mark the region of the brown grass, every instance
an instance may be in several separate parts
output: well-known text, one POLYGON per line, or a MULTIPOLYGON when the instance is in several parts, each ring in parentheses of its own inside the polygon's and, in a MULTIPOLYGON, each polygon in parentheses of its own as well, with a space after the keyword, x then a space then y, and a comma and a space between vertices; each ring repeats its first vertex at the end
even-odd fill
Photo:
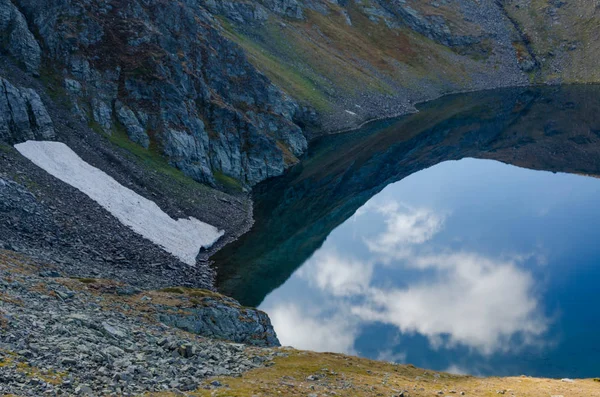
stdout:
MULTIPOLYGON (((305 397, 312 393, 318 396, 395 396, 404 391, 406 396, 460 396, 462 391, 465 396, 475 396, 488 397, 500 395, 530 397, 552 396, 579 397, 589 397, 600 396, 600 383, 593 380, 576 380, 574 384, 558 380, 526 377, 493 378, 482 378, 470 376, 462 376, 423 370, 410 365, 401 365, 379 362, 337 354, 307 352, 288 350, 289 356, 277 358, 272 366, 251 371, 240 377, 215 377, 226 387, 207 389, 201 388, 190 395, 195 396, 212 397, 291 396, 305 397), (321 378, 315 382, 307 380, 308 375, 316 375, 321 378)), ((147 396, 167 397, 176 395, 167 392, 150 394, 147 396)), ((213 378, 205 382, 205 386, 209 385, 213 378)))
POLYGON ((4 357, 0 356, 0 369, 5 368, 13 368, 22 373, 28 378, 36 378, 53 385, 57 385, 61 384, 66 373, 62 372, 58 372, 51 370, 46 370, 33 367, 20 360, 20 357, 15 353, 8 351, 2 351, 4 357))

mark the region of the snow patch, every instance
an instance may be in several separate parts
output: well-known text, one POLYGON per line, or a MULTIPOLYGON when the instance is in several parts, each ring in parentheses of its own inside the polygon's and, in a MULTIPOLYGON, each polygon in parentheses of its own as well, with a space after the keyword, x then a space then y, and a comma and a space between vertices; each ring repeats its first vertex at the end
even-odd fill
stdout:
POLYGON ((120 184, 107 174, 85 162, 65 144, 59 142, 39 141, 28 141, 14 146, 24 156, 53 176, 81 191, 106 209, 122 223, 132 229, 137 233, 156 244, 188 265, 195 266, 199 249, 209 247, 221 237, 224 233, 213 226, 193 218, 174 220, 154 203, 120 184))

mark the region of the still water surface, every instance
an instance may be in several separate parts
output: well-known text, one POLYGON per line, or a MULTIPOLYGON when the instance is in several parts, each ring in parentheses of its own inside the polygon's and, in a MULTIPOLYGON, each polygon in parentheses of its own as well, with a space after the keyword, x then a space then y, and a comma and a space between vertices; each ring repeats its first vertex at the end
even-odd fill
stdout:
POLYGON ((269 314, 282 344, 304 349, 341 352, 439 370, 480 375, 526 375, 561 377, 598 377, 600 373, 600 178, 600 90, 596 87, 567 87, 526 90, 509 90, 449 97, 423 106, 419 114, 371 125, 354 133, 325 138, 315 143, 302 163, 285 176, 268 182, 256 188, 256 225, 248 235, 215 257, 220 272, 219 287, 248 305, 257 305, 269 314))

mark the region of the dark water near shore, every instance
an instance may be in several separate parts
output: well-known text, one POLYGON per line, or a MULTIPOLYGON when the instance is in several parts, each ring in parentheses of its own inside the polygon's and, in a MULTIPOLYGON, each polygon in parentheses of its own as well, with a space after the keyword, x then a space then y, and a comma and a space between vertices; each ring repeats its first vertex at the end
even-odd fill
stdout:
POLYGON ((269 314, 283 344, 310 350, 345 352, 371 358, 415 364, 420 367, 481 375, 526 375, 558 377, 599 377, 600 369, 600 181, 600 88, 593 85, 526 89, 512 89, 452 96, 422 105, 418 114, 371 124, 355 132, 323 138, 313 144, 303 161, 284 176, 260 184, 255 191, 255 226, 248 234, 213 257, 218 267, 218 286, 222 292, 232 295, 246 305, 258 306, 269 314))

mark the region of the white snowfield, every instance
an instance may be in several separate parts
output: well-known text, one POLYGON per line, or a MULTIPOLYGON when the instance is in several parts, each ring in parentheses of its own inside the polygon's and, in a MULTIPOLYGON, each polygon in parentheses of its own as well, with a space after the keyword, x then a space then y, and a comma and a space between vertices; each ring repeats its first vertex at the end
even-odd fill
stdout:
POLYGON ((65 144, 59 142, 39 141, 28 141, 14 146, 20 153, 50 174, 84 193, 107 210, 121 222, 142 236, 156 244, 188 265, 195 266, 198 253, 201 247, 209 247, 221 237, 224 233, 213 226, 193 218, 174 220, 154 203, 120 184, 107 174, 85 162, 65 144))

